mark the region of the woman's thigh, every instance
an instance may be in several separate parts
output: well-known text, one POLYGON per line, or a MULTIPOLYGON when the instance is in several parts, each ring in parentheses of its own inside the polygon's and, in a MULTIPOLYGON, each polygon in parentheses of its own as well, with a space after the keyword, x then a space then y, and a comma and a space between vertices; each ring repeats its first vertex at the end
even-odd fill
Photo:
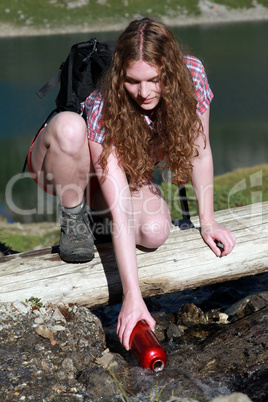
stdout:
MULTIPOLYGON (((31 162, 33 170, 37 173, 44 170, 45 163, 44 163, 48 150, 54 148, 54 150, 58 148, 61 142, 69 143, 72 149, 78 141, 80 135, 86 142, 86 124, 82 117, 75 113, 71 112, 62 112, 53 117, 40 133, 33 144, 31 155, 31 162)), ((56 164, 57 160, 55 160, 56 164)))

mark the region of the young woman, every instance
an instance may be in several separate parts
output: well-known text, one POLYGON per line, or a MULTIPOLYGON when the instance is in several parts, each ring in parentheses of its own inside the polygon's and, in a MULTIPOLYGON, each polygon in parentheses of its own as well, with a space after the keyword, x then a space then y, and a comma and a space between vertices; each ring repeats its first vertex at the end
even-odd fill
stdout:
POLYGON ((81 106, 86 119, 72 112, 64 112, 55 116, 36 139, 29 153, 29 165, 38 182, 44 189, 57 195, 59 200, 61 225, 60 254, 65 261, 87 261, 93 258, 93 242, 88 217, 89 205, 95 210, 109 215, 112 223, 112 240, 123 288, 123 301, 118 320, 117 331, 121 343, 128 349, 130 333, 138 321, 144 319, 153 330, 155 324, 142 298, 139 286, 136 253, 136 244, 151 249, 161 246, 169 236, 171 221, 168 206, 152 179, 152 175, 157 162, 162 161, 162 168, 168 168, 173 182, 179 185, 191 179, 198 203, 199 214, 203 239, 217 256, 224 256, 231 252, 235 244, 235 237, 230 231, 215 222, 213 208, 213 166, 209 138, 209 106, 213 96, 208 84, 204 69, 200 61, 194 57, 183 55, 173 34, 161 23, 145 18, 131 22, 118 38, 111 67, 103 78, 99 89, 93 92, 81 106), (214 243, 218 239, 224 246, 223 253, 214 243))

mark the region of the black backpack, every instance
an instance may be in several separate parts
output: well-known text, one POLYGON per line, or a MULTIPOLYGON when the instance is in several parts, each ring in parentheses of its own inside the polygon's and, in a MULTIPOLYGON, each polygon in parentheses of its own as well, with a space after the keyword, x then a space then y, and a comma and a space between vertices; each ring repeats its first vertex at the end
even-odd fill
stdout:
POLYGON ((115 45, 115 41, 110 41, 99 43, 96 38, 92 38, 88 41, 79 43, 73 45, 67 58, 66 61, 61 64, 58 74, 49 81, 41 88, 37 91, 37 95, 41 98, 45 95, 60 82, 60 89, 56 99, 56 109, 51 113, 57 113, 61 111, 71 111, 79 113, 81 112, 80 105, 95 88, 103 72, 110 64, 115 45))

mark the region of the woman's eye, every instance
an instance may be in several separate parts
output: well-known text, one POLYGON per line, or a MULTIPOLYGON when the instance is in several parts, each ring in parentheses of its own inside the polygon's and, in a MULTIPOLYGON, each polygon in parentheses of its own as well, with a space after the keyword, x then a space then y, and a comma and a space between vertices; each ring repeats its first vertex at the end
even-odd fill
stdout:
POLYGON ((126 79, 125 82, 127 82, 129 84, 133 85, 138 84, 138 82, 134 80, 128 79, 126 79))

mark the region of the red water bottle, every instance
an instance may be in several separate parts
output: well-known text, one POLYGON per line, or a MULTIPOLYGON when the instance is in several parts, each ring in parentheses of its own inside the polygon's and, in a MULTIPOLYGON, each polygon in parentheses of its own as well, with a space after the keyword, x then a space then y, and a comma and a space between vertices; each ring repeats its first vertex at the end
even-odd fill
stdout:
POLYGON ((131 334, 130 339, 130 348, 143 368, 151 369, 156 372, 163 370, 165 366, 167 358, 166 353, 164 349, 153 332, 145 321, 139 321, 134 328, 131 334))

